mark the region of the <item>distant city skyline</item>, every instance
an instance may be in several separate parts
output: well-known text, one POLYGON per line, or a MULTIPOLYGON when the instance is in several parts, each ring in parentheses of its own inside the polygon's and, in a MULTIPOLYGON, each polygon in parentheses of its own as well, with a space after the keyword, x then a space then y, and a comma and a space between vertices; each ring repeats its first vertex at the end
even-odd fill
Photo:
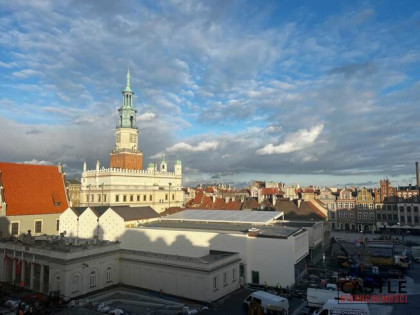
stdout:
POLYGON ((380 179, 389 178, 393 186, 415 184, 415 161, 420 160, 420 132, 418 100, 420 96, 418 19, 420 15, 420 4, 416 1, 324 1, 320 4, 309 1, 294 3, 287 1, 172 1, 156 2, 70 1, 16 1, 3 3, 0 18, 0 161, 45 164, 63 163, 70 178, 81 173, 84 160, 92 170, 97 158, 105 168, 109 165, 109 151, 114 147, 114 130, 118 120, 117 110, 121 105, 126 72, 129 67, 139 130, 139 148, 143 151, 144 163, 159 161, 163 153, 168 161, 183 160, 185 186, 214 182, 230 183, 241 188, 252 179, 323 186, 378 186, 380 179))

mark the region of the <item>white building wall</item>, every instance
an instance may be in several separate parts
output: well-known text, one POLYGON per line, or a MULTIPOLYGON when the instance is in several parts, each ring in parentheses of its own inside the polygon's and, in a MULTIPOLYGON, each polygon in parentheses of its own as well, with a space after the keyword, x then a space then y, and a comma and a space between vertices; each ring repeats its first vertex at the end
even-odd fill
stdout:
POLYGON ((120 276, 121 282, 128 285, 137 286, 147 289, 174 295, 181 296, 200 301, 214 301, 230 293, 239 288, 239 263, 231 264, 211 273, 202 272, 195 270, 173 267, 166 265, 152 264, 145 262, 135 261, 122 259, 120 262, 120 276), (218 288, 213 291, 213 278, 218 277, 218 288), (223 282, 223 275, 226 271, 228 278, 226 285, 223 282), (235 270, 236 280, 232 279, 233 268, 235 270))
MULTIPOLYGON (((301 251, 296 252, 295 237, 290 237, 287 239, 280 239, 256 237, 249 237, 245 234, 231 232, 233 233, 214 232, 199 230, 176 230, 147 227, 127 230, 121 244, 122 248, 134 250, 138 249, 162 253, 195 257, 205 256, 209 249, 234 252, 238 252, 243 262, 246 266, 246 282, 251 282, 251 271, 259 271, 260 284, 266 281, 270 285, 275 285, 279 282, 283 286, 292 285, 294 282, 294 266, 301 251)), ((300 250, 308 253, 307 235, 305 231, 303 234, 306 239, 306 243, 299 238, 299 245, 304 247, 300 250)))
POLYGON ((100 239, 113 241, 120 240, 121 236, 124 234, 125 228, 124 220, 113 210, 110 208, 102 214, 103 215, 99 218, 100 232, 99 237, 100 239))
POLYGON ((78 235, 78 218, 74 211, 69 208, 69 209, 65 210, 59 217, 59 232, 61 233, 65 231, 66 231, 66 236, 71 237, 77 237, 78 235))
POLYGON ((89 208, 87 208, 79 217, 79 237, 82 238, 93 238, 96 234, 97 236, 98 226, 98 218, 93 211, 89 208))

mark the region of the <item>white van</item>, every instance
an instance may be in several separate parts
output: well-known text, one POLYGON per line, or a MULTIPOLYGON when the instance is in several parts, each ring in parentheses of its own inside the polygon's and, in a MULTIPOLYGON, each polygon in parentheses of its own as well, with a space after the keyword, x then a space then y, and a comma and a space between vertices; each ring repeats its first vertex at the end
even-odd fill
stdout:
POLYGON ((345 301, 341 301, 330 299, 324 304, 322 308, 312 314, 317 315, 345 315, 349 314, 362 315, 370 315, 370 312, 367 303, 363 302, 358 302, 354 301, 350 302, 345 301))
POLYGON ((271 312, 276 312, 276 314, 288 314, 289 308, 289 304, 288 299, 272 294, 268 293, 264 291, 256 291, 249 295, 244 301, 245 306, 249 307, 252 301, 253 301, 261 306, 265 314, 270 311, 271 312))

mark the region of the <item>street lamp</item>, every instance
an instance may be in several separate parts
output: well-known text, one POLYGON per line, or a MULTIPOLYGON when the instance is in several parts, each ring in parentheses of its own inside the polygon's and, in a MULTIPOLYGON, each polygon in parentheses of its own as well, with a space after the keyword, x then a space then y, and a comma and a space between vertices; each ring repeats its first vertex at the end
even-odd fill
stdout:
POLYGON ((168 210, 170 208, 171 196, 171 188, 172 184, 173 183, 169 182, 169 205, 168 210))

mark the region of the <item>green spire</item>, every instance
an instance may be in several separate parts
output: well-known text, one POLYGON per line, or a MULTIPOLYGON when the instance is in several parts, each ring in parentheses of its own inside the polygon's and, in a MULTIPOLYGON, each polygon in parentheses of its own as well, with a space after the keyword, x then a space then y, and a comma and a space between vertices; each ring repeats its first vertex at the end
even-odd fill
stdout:
POLYGON ((131 87, 130 80, 130 76, 129 67, 127 71, 126 81, 126 85, 124 91, 125 92, 132 92, 131 87))

